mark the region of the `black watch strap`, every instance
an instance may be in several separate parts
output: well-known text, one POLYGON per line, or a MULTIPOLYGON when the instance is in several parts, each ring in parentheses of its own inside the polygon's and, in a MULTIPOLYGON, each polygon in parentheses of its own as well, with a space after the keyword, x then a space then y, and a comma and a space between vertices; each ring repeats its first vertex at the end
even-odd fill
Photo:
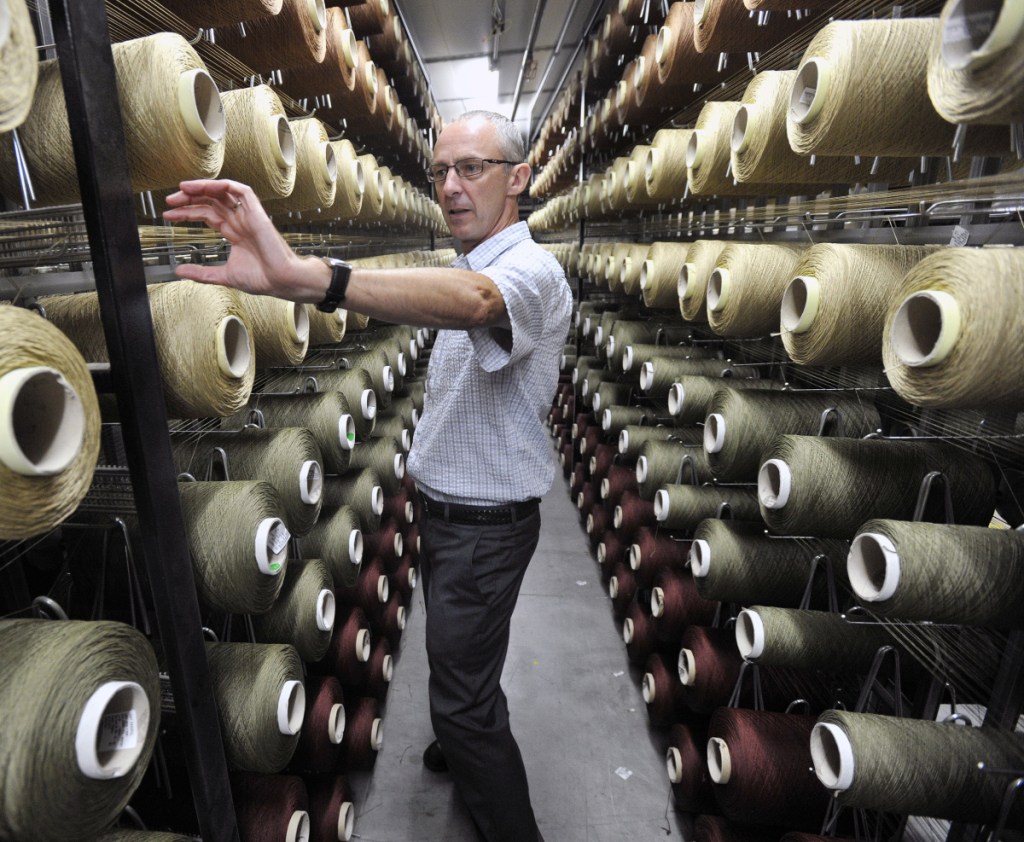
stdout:
POLYGON ((340 259, 328 257, 322 257, 323 262, 327 264, 331 271, 330 283, 323 300, 315 306, 320 312, 334 313, 344 301, 352 268, 350 264, 340 259))

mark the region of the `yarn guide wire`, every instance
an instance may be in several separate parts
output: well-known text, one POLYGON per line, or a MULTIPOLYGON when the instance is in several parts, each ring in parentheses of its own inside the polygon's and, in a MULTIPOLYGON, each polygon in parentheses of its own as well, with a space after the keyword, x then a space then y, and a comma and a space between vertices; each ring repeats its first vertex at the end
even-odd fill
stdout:
MULTIPOLYGON (((904 717, 903 698, 899 650, 892 646, 883 646, 878 651, 864 680, 853 712, 862 713, 866 711, 873 698, 886 704, 894 716, 904 717), (881 675, 887 661, 891 663, 891 692, 882 682, 881 675)), ((877 839, 884 824, 894 823, 898 831, 890 838, 899 838, 907 820, 906 816, 896 816, 859 807, 851 807, 857 839, 877 839), (873 833, 867 831, 873 824, 877 830, 873 833), (873 814, 875 821, 869 819, 873 814)), ((844 808, 835 797, 829 801, 821 833, 830 835, 835 832, 839 818, 844 808)))
POLYGON ((36 197, 28 164, 17 129, 12 129, 10 133, 19 179, 23 201, 26 210, 31 210, 36 197))

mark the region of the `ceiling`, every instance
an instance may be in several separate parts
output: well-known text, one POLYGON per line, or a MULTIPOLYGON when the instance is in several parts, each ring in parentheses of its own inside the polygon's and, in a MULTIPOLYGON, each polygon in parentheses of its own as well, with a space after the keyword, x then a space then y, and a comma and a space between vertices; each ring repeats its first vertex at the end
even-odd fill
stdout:
POLYGON ((484 108, 512 116, 515 94, 534 22, 539 14, 533 48, 523 79, 514 118, 528 138, 539 124, 583 36, 607 4, 606 0, 416 0, 392 1, 404 21, 406 33, 420 57, 438 109, 445 122, 472 108, 484 108))

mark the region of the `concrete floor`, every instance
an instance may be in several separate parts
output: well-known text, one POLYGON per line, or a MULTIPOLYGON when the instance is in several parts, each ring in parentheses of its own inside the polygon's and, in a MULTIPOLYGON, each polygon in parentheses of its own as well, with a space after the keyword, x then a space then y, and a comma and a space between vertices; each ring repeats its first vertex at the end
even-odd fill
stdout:
MULTIPOLYGON (((525 579, 513 621, 512 640, 503 676, 513 727, 527 767, 535 813, 547 842, 644 842, 683 837, 664 765, 665 736, 649 727, 636 668, 630 666, 612 609, 561 473, 543 502, 540 544, 525 579)), ((420 591, 416 590, 384 713, 384 742, 373 771, 350 776, 356 810, 354 838, 367 842, 476 842, 478 837, 449 777, 423 768, 421 752, 433 738, 427 708, 427 669, 423 638, 425 614, 420 591)))

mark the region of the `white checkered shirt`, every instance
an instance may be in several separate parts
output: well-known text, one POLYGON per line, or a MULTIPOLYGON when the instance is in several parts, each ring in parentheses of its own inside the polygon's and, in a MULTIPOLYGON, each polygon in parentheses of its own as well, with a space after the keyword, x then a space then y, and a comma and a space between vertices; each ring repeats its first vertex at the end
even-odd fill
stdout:
POLYGON ((543 424, 556 389, 560 361, 572 308, 572 296, 562 268, 552 255, 534 242, 525 222, 519 222, 491 237, 454 261, 453 267, 473 270, 489 276, 502 294, 512 327, 511 351, 498 345, 488 328, 439 331, 429 361, 423 418, 417 426, 407 468, 425 494, 440 501, 479 504, 507 503, 542 496, 551 486, 555 472, 553 449, 543 424))

